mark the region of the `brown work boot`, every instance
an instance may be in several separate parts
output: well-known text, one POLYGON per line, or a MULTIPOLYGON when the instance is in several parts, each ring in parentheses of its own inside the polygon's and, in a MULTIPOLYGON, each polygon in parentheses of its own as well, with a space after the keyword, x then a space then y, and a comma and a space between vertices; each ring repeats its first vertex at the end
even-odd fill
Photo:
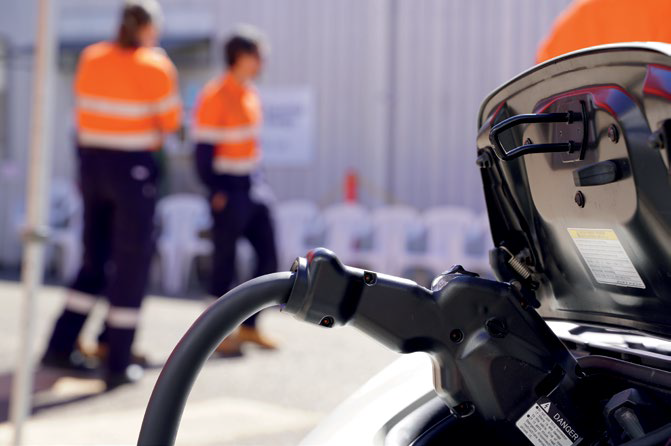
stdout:
POLYGON ((238 332, 238 338, 240 343, 250 343, 254 344, 263 349, 274 350, 278 348, 277 344, 273 341, 260 333, 256 327, 252 327, 241 325, 238 332))
POLYGON ((215 350, 215 354, 221 357, 238 357, 242 356, 242 352, 241 347, 242 343, 239 338, 239 332, 237 331, 231 334, 224 339, 215 350))
MULTIPOLYGON (((100 362, 105 362, 109 352, 109 347, 104 343, 100 343, 95 347, 91 348, 87 348, 77 341, 75 348, 84 356, 100 362)), ((131 353, 131 363, 139 366, 143 368, 149 368, 149 362, 146 356, 138 353, 131 353)))

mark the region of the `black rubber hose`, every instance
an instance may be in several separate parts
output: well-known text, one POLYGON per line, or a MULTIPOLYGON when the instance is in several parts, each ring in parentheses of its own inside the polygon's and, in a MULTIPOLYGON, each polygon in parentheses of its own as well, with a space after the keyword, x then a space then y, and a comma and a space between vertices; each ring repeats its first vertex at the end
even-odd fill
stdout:
POLYGON ((286 302, 294 284, 294 275, 288 272, 266 275, 247 282, 235 288, 209 306, 192 325, 176 346, 166 363, 155 385, 145 413, 137 445, 146 446, 161 446, 174 444, 184 407, 193 384, 203 365, 220 342, 248 317, 261 309, 286 302))
POLYGON ((671 423, 666 425, 651 432, 640 438, 629 441, 620 446, 664 446, 670 444, 668 443, 671 439, 671 423))
POLYGON ((671 372, 647 366, 636 364, 613 358, 595 355, 578 358, 577 362, 585 372, 600 372, 611 375, 614 375, 645 384, 653 383, 657 386, 667 389, 671 389, 671 372))

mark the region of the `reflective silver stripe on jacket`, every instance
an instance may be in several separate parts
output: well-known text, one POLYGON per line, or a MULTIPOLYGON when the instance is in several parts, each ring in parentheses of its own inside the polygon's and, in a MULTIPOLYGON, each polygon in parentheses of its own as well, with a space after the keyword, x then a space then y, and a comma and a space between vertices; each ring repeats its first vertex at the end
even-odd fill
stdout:
POLYGON ((151 149, 160 146, 162 140, 160 131, 155 130, 140 132, 119 133, 113 132, 105 132, 86 130, 79 130, 78 135, 79 142, 82 146, 89 147, 96 147, 105 148, 128 151, 139 151, 151 149))
POLYGON ((260 163, 260 158, 256 157, 252 159, 234 159, 222 157, 215 157, 213 161, 213 167, 215 172, 221 174, 246 175, 251 173, 256 170, 260 163))
POLYGON ((157 102, 153 106, 154 110, 157 114, 161 114, 171 110, 171 109, 176 107, 181 106, 181 100, 178 94, 171 94, 171 95, 157 102))
POLYGON ((131 101, 115 100, 79 95, 76 99, 76 104, 79 109, 83 111, 108 115, 116 117, 127 118, 150 118, 167 111, 176 106, 180 105, 181 101, 177 94, 171 94, 163 99, 156 101, 131 101))
POLYGON ((194 141, 213 144, 238 143, 244 143, 259 136, 259 128, 258 124, 253 126, 245 126, 225 128, 220 127, 198 126, 194 127, 191 136, 194 141))

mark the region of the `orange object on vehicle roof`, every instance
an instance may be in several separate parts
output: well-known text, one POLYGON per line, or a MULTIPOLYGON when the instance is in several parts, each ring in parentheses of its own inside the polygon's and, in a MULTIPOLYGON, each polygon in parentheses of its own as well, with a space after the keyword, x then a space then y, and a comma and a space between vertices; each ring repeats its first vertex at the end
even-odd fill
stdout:
POLYGON ((549 36, 542 42, 537 53, 537 64, 565 53, 596 45, 640 41, 650 41, 671 43, 671 27, 668 22, 671 15, 671 1, 667 0, 574 0, 567 10, 562 13, 555 23, 549 36))
POLYGON ((177 89, 177 75, 175 67, 166 55, 159 49, 141 47, 128 49, 111 42, 101 42, 85 48, 76 73, 75 86, 78 141, 82 146, 134 151, 139 150, 154 150, 160 147, 163 134, 178 130, 181 117, 181 103, 177 89))
POLYGON ((208 83, 201 94, 195 113, 194 120, 193 139, 198 143, 212 144, 214 148, 214 172, 221 174, 244 175, 249 174, 255 170, 259 163, 261 156, 259 148, 258 139, 262 115, 260 101, 255 90, 249 86, 244 85, 234 78, 230 73, 221 78, 215 79, 208 83))

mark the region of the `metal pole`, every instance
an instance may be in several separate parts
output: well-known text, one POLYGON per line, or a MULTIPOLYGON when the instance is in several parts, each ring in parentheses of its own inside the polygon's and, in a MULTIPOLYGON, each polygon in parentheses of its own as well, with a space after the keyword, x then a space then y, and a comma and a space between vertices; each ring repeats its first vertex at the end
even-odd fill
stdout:
POLYGON ((27 189, 27 225, 25 233, 22 269, 22 279, 24 291, 23 305, 19 328, 20 332, 18 355, 13 381, 10 412, 10 419, 14 429, 13 444, 19 446, 22 442, 23 424, 30 415, 34 374, 33 365, 33 348, 35 332, 36 306, 37 293, 42 282, 44 269, 44 246, 47 236, 45 228, 46 212, 46 185, 50 172, 50 155, 52 107, 56 41, 53 27, 54 23, 54 6, 52 0, 39 0, 39 7, 35 47, 33 78, 33 100, 31 114, 31 130, 28 162, 27 189))
POLYGON ((397 34, 399 29, 399 12, 400 6, 398 0, 391 0, 386 4, 388 5, 387 28, 387 77, 386 81, 388 90, 386 123, 387 127, 387 160, 386 167, 387 171, 386 180, 387 196, 385 199, 386 204, 393 204, 397 201, 398 193, 395 187, 395 169, 398 163, 397 157, 399 152, 396 133, 398 114, 398 110, 397 101, 399 96, 398 91, 399 86, 398 77, 398 63, 399 39, 397 34))

